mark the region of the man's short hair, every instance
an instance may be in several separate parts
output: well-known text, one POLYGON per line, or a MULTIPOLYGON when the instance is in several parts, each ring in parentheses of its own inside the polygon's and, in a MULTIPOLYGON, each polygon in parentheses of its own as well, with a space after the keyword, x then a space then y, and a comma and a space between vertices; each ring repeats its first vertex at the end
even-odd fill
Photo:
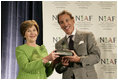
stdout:
POLYGON ((57 15, 58 22, 59 24, 59 16, 66 14, 70 16, 71 19, 75 19, 74 18, 71 13, 65 10, 64 10, 57 15))

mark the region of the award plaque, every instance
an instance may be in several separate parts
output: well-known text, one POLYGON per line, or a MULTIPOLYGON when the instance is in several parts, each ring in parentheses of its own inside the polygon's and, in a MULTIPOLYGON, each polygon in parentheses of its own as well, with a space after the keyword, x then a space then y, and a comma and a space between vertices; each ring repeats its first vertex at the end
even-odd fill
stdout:
POLYGON ((59 56, 73 56, 73 53, 71 51, 67 50, 57 50, 54 52, 59 53, 59 56))

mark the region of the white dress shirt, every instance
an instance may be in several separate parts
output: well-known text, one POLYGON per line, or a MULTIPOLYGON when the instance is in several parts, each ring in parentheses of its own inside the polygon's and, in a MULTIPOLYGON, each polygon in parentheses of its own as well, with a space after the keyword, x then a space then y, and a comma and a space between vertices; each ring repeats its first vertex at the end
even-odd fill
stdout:
MULTIPOLYGON (((76 30, 74 27, 74 30, 71 35, 73 35, 72 39, 74 42, 76 30)), ((69 38, 70 35, 66 34, 66 37, 69 44, 70 39, 69 38)))

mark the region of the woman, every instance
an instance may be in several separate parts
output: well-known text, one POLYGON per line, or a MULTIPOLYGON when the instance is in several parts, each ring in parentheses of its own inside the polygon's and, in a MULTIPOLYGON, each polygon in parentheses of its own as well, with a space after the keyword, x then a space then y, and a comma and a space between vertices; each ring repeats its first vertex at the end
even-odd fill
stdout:
POLYGON ((52 74, 54 66, 53 60, 54 60, 58 57, 59 57, 57 53, 54 53, 54 51, 48 55, 47 51, 44 45, 39 46, 39 45, 36 44, 36 40, 39 33, 39 29, 38 25, 35 20, 29 20, 25 21, 21 24, 20 29, 22 36, 26 39, 26 43, 22 45, 17 47, 16 50, 16 56, 19 67, 19 72, 17 78, 18 79, 45 79, 52 74), (50 65, 49 61, 53 61, 52 62, 50 65))

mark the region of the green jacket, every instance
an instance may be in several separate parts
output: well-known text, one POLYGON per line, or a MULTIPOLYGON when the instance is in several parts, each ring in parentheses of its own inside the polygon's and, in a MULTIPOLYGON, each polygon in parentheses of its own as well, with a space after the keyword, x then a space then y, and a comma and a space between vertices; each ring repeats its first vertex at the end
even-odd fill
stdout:
POLYGON ((52 74, 53 70, 50 63, 43 64, 42 59, 44 57, 48 55, 47 51, 44 45, 39 46, 35 47, 28 46, 27 44, 23 44, 25 45, 18 46, 16 49, 16 56, 19 67, 19 72, 17 78, 18 79, 45 79, 52 74))

